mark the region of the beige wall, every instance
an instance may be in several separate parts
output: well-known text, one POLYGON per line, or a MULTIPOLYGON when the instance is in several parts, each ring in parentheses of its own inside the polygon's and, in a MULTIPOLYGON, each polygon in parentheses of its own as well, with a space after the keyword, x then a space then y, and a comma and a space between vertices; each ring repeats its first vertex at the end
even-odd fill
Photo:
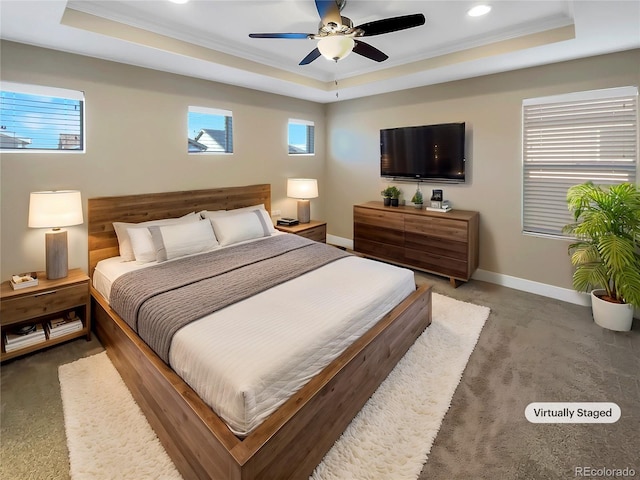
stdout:
MULTIPOLYGON (((192 189, 260 183, 271 183, 273 208, 295 217, 296 201, 286 198, 286 178, 293 176, 318 178, 321 196, 326 183, 324 179, 324 141, 317 141, 315 156, 290 157, 287 153, 287 118, 314 120, 318 140, 325 137, 324 106, 316 103, 80 56, 9 42, 1 42, 1 80, 44 85, 84 91, 86 103, 86 154, 60 153, 3 153, 1 161, 1 204, 2 212, 1 279, 7 279, 11 273, 44 268, 44 230, 27 228, 29 192, 39 190, 80 189, 84 199, 96 196, 192 189), (234 154, 230 156, 196 156, 186 154, 187 109, 189 105, 229 109, 234 113, 234 154)), ((86 225, 69 228, 69 267, 87 268, 86 225)), ((312 212, 321 219, 324 215, 320 200, 312 200, 312 212)))
MULTIPOLYGON (((460 121, 467 122, 469 183, 462 185, 423 185, 423 192, 442 187, 456 208, 477 210, 481 213, 480 268, 486 271, 570 289, 571 270, 566 252, 568 241, 521 235, 521 103, 524 98, 640 83, 640 50, 626 52, 331 104, 327 106, 281 96, 9 42, 1 42, 1 80, 54 86, 86 92, 87 154, 2 154, 0 175, 1 187, 1 276, 5 279, 13 272, 44 268, 44 231, 27 227, 29 191, 70 188, 82 190, 83 197, 176 190, 271 182, 273 207, 295 217, 295 201, 286 198, 286 177, 303 176, 319 178, 320 198, 312 201, 312 216, 327 220, 329 235, 352 239, 352 204, 378 199, 385 182, 379 178, 378 130, 388 127, 460 121), (186 155, 186 111, 189 104, 233 110, 235 155, 218 157, 186 155), (289 157, 286 152, 286 122, 289 117, 311 119, 316 125, 316 157, 289 157)), ((70 227, 70 267, 86 268, 86 226, 70 227)), ((415 189, 415 184, 398 184, 409 199, 415 189)))
MULTIPOLYGON (((627 52, 499 74, 332 104, 328 108, 327 167, 325 209, 331 235, 352 239, 352 205, 369 200, 380 200, 379 192, 386 184, 379 178, 379 129, 391 127, 465 121, 467 129, 467 165, 470 180, 464 185, 423 185, 422 190, 430 196, 431 188, 443 188, 445 196, 456 208, 480 211, 480 268, 487 271, 570 289, 572 272, 567 254, 568 241, 523 235, 521 229, 521 107, 522 99, 577 91, 640 84, 640 50, 627 52)), ((396 183, 409 201, 415 189, 416 183, 396 183)))

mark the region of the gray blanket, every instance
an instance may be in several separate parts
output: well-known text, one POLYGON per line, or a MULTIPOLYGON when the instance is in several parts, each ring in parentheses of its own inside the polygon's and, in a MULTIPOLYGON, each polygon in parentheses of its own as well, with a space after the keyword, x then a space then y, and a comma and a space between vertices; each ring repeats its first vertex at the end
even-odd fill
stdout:
POLYGON ((122 275, 112 284, 110 305, 167 364, 172 336, 182 327, 195 320, 350 254, 339 249, 294 235, 281 235, 250 243, 163 263, 122 275))

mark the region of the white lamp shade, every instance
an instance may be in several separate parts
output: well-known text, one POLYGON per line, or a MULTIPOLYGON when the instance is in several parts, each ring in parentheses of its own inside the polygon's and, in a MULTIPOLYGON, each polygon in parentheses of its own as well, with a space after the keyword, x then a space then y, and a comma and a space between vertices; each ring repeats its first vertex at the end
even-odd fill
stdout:
POLYGON ((82 204, 80 191, 65 190, 67 191, 51 191, 33 192, 30 194, 29 215, 28 226, 34 228, 54 228, 83 224, 82 204))
POLYGON ((287 196, 291 198, 305 199, 309 199, 318 197, 318 188, 316 179, 290 178, 287 183, 287 196))
POLYGON ((317 46, 321 54, 327 59, 337 61, 344 58, 350 54, 355 45, 355 41, 351 37, 340 35, 332 35, 320 39, 317 46))

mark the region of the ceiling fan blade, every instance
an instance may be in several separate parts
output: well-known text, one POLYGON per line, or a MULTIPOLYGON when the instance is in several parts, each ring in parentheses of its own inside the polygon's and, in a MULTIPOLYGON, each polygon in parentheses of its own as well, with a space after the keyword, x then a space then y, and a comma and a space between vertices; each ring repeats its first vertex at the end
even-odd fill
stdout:
POLYGON ((389 58, 386 54, 374 47, 366 43, 356 40, 355 41, 355 45, 352 51, 358 54, 375 61, 380 62, 384 61, 389 58))
POLYGON ((318 48, 316 48, 310 52, 299 64, 300 65, 306 65, 312 62, 320 56, 321 54, 318 48))
POLYGON ((340 13, 340 9, 337 4, 336 0, 315 0, 316 8, 324 26, 330 23, 338 25, 342 25, 342 18, 340 13))
POLYGON ((249 36, 251 38, 274 38, 295 39, 306 39, 313 34, 301 33, 250 33, 249 36))
POLYGON ((383 34, 406 29, 416 27, 425 24, 425 18, 423 14, 414 14, 410 15, 395 17, 369 22, 355 27, 364 31, 363 36, 371 36, 383 34))

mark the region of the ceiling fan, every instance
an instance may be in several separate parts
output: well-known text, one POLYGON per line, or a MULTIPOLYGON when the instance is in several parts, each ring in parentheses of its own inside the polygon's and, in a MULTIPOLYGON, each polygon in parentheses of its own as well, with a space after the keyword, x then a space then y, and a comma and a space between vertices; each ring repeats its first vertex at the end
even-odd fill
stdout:
POLYGON ((316 48, 309 53, 298 65, 306 65, 312 62, 321 55, 336 62, 353 52, 377 62, 385 61, 388 57, 385 53, 366 43, 355 38, 378 35, 398 31, 423 25, 425 21, 424 14, 415 14, 383 19, 362 24, 354 27, 352 20, 340 14, 347 0, 315 0, 316 7, 321 20, 316 34, 308 33, 251 33, 248 37, 255 38, 308 39, 319 40, 316 48))

